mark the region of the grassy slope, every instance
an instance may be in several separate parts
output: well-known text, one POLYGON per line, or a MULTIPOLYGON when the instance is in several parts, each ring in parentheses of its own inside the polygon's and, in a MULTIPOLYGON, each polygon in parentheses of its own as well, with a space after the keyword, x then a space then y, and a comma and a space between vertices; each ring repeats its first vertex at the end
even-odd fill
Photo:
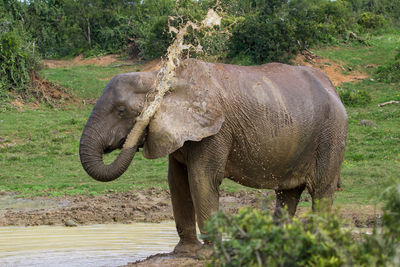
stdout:
MULTIPOLYGON (((91 106, 71 106, 63 110, 41 107, 37 110, 26 110, 22 112, 14 110, 0 112, 0 137, 6 140, 0 141, 0 190, 17 191, 28 196, 44 194, 56 195, 88 193, 95 194, 110 190, 119 191, 152 186, 167 187, 167 159, 146 160, 140 155, 135 157, 134 163, 122 177, 113 182, 105 184, 93 180, 85 174, 79 162, 78 145, 81 132, 90 112, 91 106)), ((364 107, 348 107, 349 119, 349 135, 342 175, 344 191, 336 193, 336 203, 359 203, 370 204, 388 184, 399 180, 400 142, 400 108, 394 104, 379 108, 376 104, 400 97, 399 84, 388 84, 367 80, 352 84, 346 84, 341 87, 368 91, 372 97, 372 103, 364 107), (367 119, 376 122, 377 127, 359 126, 359 120, 367 119)), ((98 98, 108 79, 117 73, 134 71, 139 67, 119 68, 88 66, 47 69, 41 73, 44 77, 70 89, 81 98, 98 98)), ((335 60, 339 60, 356 69, 362 69, 369 64, 383 64, 394 57, 394 49, 399 42, 400 34, 391 34, 372 39, 370 47, 362 47, 330 49, 319 49, 316 54, 335 60)), ((229 181, 224 181, 223 186, 229 190, 236 190, 244 188, 229 181)), ((373 72, 369 67, 366 71, 373 72)))
MULTIPOLYGON (((347 89, 366 90, 372 97, 371 103, 364 107, 347 107, 349 118, 349 127, 345 157, 345 161, 342 168, 342 175, 344 191, 336 193, 336 198, 339 202, 352 203, 370 203, 377 198, 386 187, 394 182, 400 182, 400 109, 398 105, 389 105, 382 107, 378 107, 377 103, 381 103, 391 100, 400 100, 400 91, 399 84, 389 84, 380 82, 375 79, 368 79, 357 83, 344 84, 340 87, 347 89), (370 120, 376 123, 377 127, 359 125, 361 120, 370 120)), ((373 77, 375 68, 364 68, 370 64, 383 65, 394 58, 400 39, 400 33, 372 37, 369 47, 358 47, 334 49, 322 49, 315 52, 324 57, 344 62, 349 66, 367 72, 373 77)))

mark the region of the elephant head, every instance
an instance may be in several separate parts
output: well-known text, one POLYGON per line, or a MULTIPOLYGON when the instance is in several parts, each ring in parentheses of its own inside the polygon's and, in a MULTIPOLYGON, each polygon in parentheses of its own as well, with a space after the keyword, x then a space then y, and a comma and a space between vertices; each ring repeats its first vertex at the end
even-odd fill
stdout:
POLYGON ((208 74, 202 66, 187 68, 188 61, 177 72, 177 77, 172 84, 170 92, 164 98, 161 106, 154 116, 146 130, 140 143, 133 148, 121 149, 138 116, 148 100, 147 95, 154 90, 154 82, 157 77, 157 72, 144 72, 120 74, 115 76, 107 85, 94 107, 84 129, 81 137, 79 150, 81 162, 86 172, 96 180, 105 182, 114 180, 124 173, 129 166, 138 148, 143 146, 143 155, 147 158, 158 158, 171 153, 183 146, 184 142, 189 140, 198 141, 219 131, 224 120, 220 105, 213 89, 217 86, 213 79, 205 78, 208 74), (108 165, 103 163, 103 155, 116 149, 121 150, 115 161, 108 165))

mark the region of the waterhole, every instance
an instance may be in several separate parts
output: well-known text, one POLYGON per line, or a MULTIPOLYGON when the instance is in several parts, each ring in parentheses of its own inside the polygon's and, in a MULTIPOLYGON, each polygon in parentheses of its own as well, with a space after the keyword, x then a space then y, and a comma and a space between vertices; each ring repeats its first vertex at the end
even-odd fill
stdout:
POLYGON ((171 252, 178 241, 174 222, 165 222, 156 224, 144 223, 138 223, 126 225, 95 225, 74 227, 52 226, 24 227, 0 227, 0 266, 80 266, 118 266, 146 258, 151 255, 158 253, 171 252))

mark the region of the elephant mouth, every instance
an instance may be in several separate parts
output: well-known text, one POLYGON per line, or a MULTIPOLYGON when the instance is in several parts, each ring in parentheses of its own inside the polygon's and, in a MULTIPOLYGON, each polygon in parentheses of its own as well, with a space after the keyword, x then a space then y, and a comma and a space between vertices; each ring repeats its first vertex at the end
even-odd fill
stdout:
MULTIPOLYGON (((123 138, 119 140, 119 141, 116 145, 112 146, 105 147, 103 151, 104 154, 108 154, 112 152, 117 149, 119 150, 122 149, 125 142, 127 138, 127 136, 123 138)), ((143 135, 139 140, 137 146, 137 151, 139 151, 139 148, 143 148, 145 142, 145 138, 147 134, 147 128, 145 132, 143 135)))
POLYGON ((117 149, 122 149, 124 143, 126 139, 126 138, 127 137, 123 138, 116 144, 111 146, 107 146, 103 149, 103 153, 106 154, 108 154, 112 152, 117 149))

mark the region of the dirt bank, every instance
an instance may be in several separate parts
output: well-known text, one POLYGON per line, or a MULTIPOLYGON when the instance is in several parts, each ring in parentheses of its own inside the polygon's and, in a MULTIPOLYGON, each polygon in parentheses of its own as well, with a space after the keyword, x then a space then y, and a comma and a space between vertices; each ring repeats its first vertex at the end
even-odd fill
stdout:
MULTIPOLYGON (((61 225, 68 220, 72 220, 78 224, 96 224, 119 223, 144 222, 158 222, 168 220, 173 220, 169 191, 157 188, 150 188, 145 190, 122 193, 110 193, 99 196, 70 196, 51 198, 53 197, 38 197, 30 199, 17 198, 14 194, 3 192, 0 198, 0 226, 17 225, 29 226, 44 225, 61 225)), ((256 192, 249 193, 244 191, 236 194, 223 192, 221 196, 222 208, 229 212, 235 212, 238 208, 238 203, 242 206, 257 206, 258 199, 262 196, 256 192)))
MULTIPOLYGON (((78 196, 52 197, 38 197, 31 199, 17 198, 14 194, 5 192, 0 192, 0 226, 7 226, 14 225, 25 226, 48 225, 62 225, 68 220, 72 220, 79 225, 92 224, 124 223, 139 222, 157 222, 169 220, 173 220, 169 191, 165 189, 155 188, 147 188, 149 189, 119 193, 110 193, 103 195, 96 196, 82 195, 78 196)), ((249 206, 247 207, 262 208, 266 195, 273 195, 272 191, 255 190, 251 191, 243 191, 232 193, 222 191, 220 197, 221 209, 228 213, 234 213, 241 207, 249 206)), ((375 210, 373 206, 363 205, 365 206, 341 205, 341 212, 344 218, 358 227, 369 227, 373 226, 375 219, 381 215, 375 215, 375 210)), ((308 211, 309 207, 300 207, 298 214, 308 211)), ((306 194, 302 200, 309 203, 310 197, 306 194)), ((270 203, 268 208, 273 209, 274 203, 270 203)))
POLYGON ((343 83, 348 82, 354 82, 366 79, 368 78, 368 75, 357 70, 345 66, 345 63, 337 61, 338 62, 318 56, 312 52, 308 50, 304 50, 298 54, 291 64, 304 66, 308 66, 319 69, 325 73, 329 77, 335 87, 343 83))
POLYGON ((60 60, 50 59, 42 60, 42 62, 46 68, 59 68, 75 66, 93 65, 100 66, 107 66, 113 63, 123 61, 126 63, 133 63, 137 61, 138 60, 124 60, 120 59, 120 56, 116 54, 111 54, 109 55, 101 56, 90 58, 84 58, 83 55, 76 56, 76 57, 70 60, 60 60))

